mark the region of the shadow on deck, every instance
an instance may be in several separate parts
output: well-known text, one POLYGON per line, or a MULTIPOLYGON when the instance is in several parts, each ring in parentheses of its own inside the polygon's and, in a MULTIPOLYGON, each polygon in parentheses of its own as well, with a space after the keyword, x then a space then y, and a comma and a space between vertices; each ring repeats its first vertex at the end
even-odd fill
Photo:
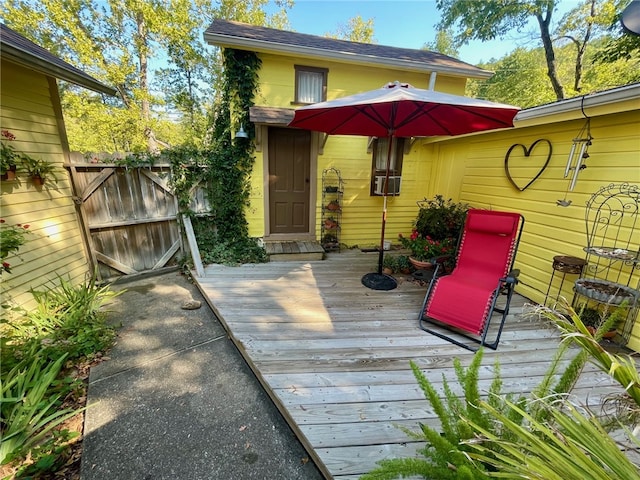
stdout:
MULTIPOLYGON (((234 267, 215 265, 205 267, 205 278, 196 278, 198 286, 264 387, 327 478, 354 479, 375 467, 377 461, 386 458, 413 456, 422 445, 406 435, 398 426, 418 429, 418 422, 436 425, 437 420, 414 379, 408 362, 413 359, 437 387, 444 377, 454 379, 453 359, 459 357, 465 366, 471 361, 472 353, 420 330, 416 319, 427 287, 401 277, 397 289, 390 291, 369 290, 360 284, 362 275, 376 269, 377 254, 347 251, 328 255, 325 261, 272 263, 234 267)), ((487 390, 493 378, 494 362, 499 359, 504 391, 525 395, 537 386, 549 365, 558 345, 559 333, 533 318, 522 314, 527 300, 515 294, 497 352, 486 349, 480 380, 481 387, 487 390)), ((574 392, 579 402, 599 403, 603 395, 619 390, 605 374, 588 365, 574 392)))

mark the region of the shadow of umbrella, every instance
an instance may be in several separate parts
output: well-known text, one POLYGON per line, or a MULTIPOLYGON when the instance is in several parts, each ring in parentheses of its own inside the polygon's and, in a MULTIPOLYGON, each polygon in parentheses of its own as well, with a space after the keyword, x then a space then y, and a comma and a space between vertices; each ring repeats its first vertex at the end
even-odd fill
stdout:
POLYGON ((409 137, 452 136, 513 126, 513 119, 519 110, 517 107, 428 90, 420 89, 396 81, 378 89, 298 108, 288 126, 332 134, 389 137, 383 198, 381 237, 379 251, 378 271, 364 275, 362 282, 366 287, 377 290, 393 290, 397 285, 396 279, 382 273, 384 249, 384 235, 387 213, 387 199, 393 138, 409 137))

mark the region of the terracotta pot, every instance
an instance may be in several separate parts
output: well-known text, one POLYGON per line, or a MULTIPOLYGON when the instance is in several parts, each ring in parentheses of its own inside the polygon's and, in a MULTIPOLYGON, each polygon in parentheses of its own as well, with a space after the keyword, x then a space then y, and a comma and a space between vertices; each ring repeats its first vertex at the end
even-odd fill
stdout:
POLYGON ((5 174, 2 174, 1 179, 3 181, 11 181, 16 179, 16 172, 17 168, 16 165, 10 165, 9 170, 7 170, 5 174))
POLYGON ((412 257, 409 257, 409 260, 416 269, 431 269, 435 266, 432 263, 418 260, 412 257))
POLYGON ((383 270, 382 270, 384 274, 389 275, 393 274, 393 270, 389 268, 385 268, 387 267, 383 268, 383 270))
POLYGON ((42 186, 44 183, 44 178, 39 175, 33 175, 31 178, 34 185, 37 186, 42 186))

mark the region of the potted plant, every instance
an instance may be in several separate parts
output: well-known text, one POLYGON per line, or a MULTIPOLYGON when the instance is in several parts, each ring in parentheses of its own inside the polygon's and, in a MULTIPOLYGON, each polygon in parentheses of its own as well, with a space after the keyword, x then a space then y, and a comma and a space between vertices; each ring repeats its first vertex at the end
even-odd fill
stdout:
POLYGON ((424 237, 414 228, 409 238, 405 237, 399 233, 399 239, 404 248, 410 249, 411 253, 409 260, 414 267, 420 269, 431 268, 437 258, 446 257, 453 255, 456 245, 456 239, 452 238, 447 238, 440 240, 436 240, 429 236, 424 237))
POLYGON ((403 274, 407 275, 411 273, 411 267, 412 265, 408 256, 406 255, 399 255, 396 259, 397 267, 398 271, 403 274))
POLYGON ((465 203, 455 203, 451 199, 445 200, 442 195, 437 195, 432 199, 425 199, 418 202, 419 210, 415 223, 415 228, 421 237, 425 238, 429 237, 436 241, 451 238, 457 239, 463 227, 467 212, 470 207, 465 203))
POLYGON ((22 162, 26 171, 32 179, 33 183, 36 185, 40 185, 44 184, 45 180, 50 177, 57 181, 56 168, 53 164, 43 160, 34 158, 28 155, 22 154, 22 162))
POLYGON ((332 211, 340 211, 341 208, 339 202, 336 200, 332 200, 326 207, 327 210, 332 211))
POLYGON ((17 137, 7 130, 2 130, 1 134, 0 151, 0 173, 2 180, 15 180, 17 168, 17 163, 21 156, 9 142, 13 141, 17 137))
MULTIPOLYGON (((596 331, 605 320, 605 316, 599 309, 590 307, 583 304, 578 311, 578 315, 582 322, 592 335, 594 335, 596 331)), ((603 334, 603 338, 611 338, 616 335, 615 324, 613 328, 603 334)))
POLYGON ((397 268, 397 260, 395 256, 388 255, 384 257, 382 266, 383 268, 383 273, 389 275, 394 274, 397 268))
POLYGON ((324 224, 325 228, 329 230, 331 229, 335 229, 338 227, 338 223, 335 219, 334 217, 328 217, 328 218, 324 220, 324 224))

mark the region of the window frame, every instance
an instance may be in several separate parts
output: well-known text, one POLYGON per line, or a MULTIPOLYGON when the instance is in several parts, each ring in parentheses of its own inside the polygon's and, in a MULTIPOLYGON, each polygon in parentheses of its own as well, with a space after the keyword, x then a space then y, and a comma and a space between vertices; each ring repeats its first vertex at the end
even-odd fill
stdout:
MULTIPOLYGON (((378 143, 380 140, 387 141, 391 138, 388 137, 374 137, 371 143, 372 157, 372 161, 370 185, 370 196, 382 196, 376 193, 376 177, 386 175, 386 157, 388 150, 388 145, 384 144, 385 165, 385 169, 377 169, 376 166, 378 148, 378 143)), ((403 159, 405 151, 405 142, 409 139, 394 137, 390 139, 395 142, 395 154, 396 156, 394 168, 390 169, 389 177, 402 177, 402 173, 403 159)), ((400 190, 397 194, 390 193, 389 196, 396 196, 400 195, 400 190)))
POLYGON ((291 104, 300 105, 307 105, 324 101, 326 101, 327 89, 327 83, 329 68, 316 67, 301 65, 294 65, 295 77, 295 81, 294 100, 291 104), (322 76, 322 92, 321 94, 322 98, 316 102, 303 102, 299 100, 300 96, 299 87, 301 73, 320 73, 322 76))

